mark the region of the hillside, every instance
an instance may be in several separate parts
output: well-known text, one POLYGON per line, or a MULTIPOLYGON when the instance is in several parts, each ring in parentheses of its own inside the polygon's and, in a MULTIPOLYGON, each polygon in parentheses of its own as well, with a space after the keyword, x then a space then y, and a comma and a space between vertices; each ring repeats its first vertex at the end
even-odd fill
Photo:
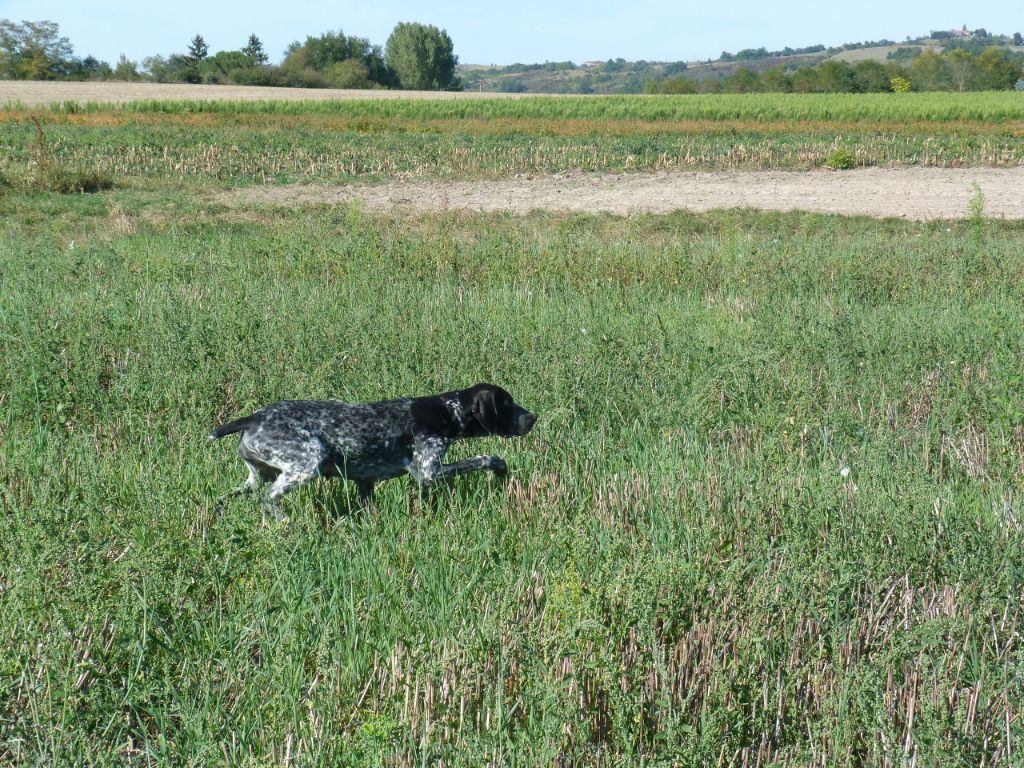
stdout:
POLYGON ((977 52, 989 46, 1004 48, 1018 55, 1024 55, 1019 35, 994 35, 982 29, 972 32, 965 30, 934 32, 918 37, 908 37, 900 43, 889 40, 870 41, 831 47, 820 45, 771 51, 764 49, 748 49, 735 54, 724 52, 717 60, 660 62, 642 61, 630 62, 620 58, 605 61, 571 62, 546 62, 542 64, 516 64, 505 66, 491 66, 475 64, 459 65, 457 69, 466 90, 486 92, 612 94, 644 93, 646 82, 663 80, 683 73, 697 80, 726 78, 742 67, 759 73, 780 66, 789 71, 831 60, 844 61, 851 64, 863 61, 885 62, 914 56, 928 49, 940 53, 953 47, 961 47, 977 52))

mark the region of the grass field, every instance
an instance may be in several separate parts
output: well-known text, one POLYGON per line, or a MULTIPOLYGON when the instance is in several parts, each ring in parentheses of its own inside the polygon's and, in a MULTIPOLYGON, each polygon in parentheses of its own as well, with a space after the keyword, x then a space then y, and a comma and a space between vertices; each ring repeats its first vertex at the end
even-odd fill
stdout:
MULTIPOLYGON (((742 211, 644 216, 365 213, 357 208, 225 209, 198 193, 245 176, 110 170, 113 187, 99 194, 61 195, 14 184, 0 193, 0 564, 0 765, 678 765, 793 766, 1016 765, 1024 749, 1022 611, 1024 460, 1024 224, 974 217, 961 222, 917 223, 742 211), (262 524, 258 504, 240 499, 215 516, 212 501, 244 476, 230 441, 208 442, 209 427, 278 397, 366 400, 445 389, 496 380, 541 417, 529 438, 459 446, 455 458, 483 451, 505 455, 513 472, 508 483, 470 476, 431 500, 394 481, 382 486, 373 512, 350 510, 355 494, 337 484, 319 484, 288 499, 289 524, 262 524)), ((59 165, 145 131, 142 122, 99 128, 58 114, 45 126, 59 165)), ((172 115, 150 127, 176 147, 242 137, 251 125, 194 127, 172 115)), ((27 126, 3 127, 12 175, 32 158, 27 126)), ((267 139, 302 148, 308 134, 268 128, 267 139)), ((399 154, 422 135, 391 131, 399 154)))

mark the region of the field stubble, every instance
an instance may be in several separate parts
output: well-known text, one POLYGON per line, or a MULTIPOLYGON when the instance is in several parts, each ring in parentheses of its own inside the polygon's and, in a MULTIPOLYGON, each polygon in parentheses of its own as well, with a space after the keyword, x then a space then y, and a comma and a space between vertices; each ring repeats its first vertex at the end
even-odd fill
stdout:
POLYGON ((223 184, 400 179, 406 178, 487 179, 582 170, 591 172, 804 169, 821 167, 835 151, 847 152, 853 166, 1019 166, 1024 159, 1024 113, 1016 100, 994 93, 951 103, 922 94, 920 99, 865 101, 812 97, 732 99, 527 99, 518 101, 190 102, 142 102, 121 107, 70 106, 50 112, 12 108, 0 113, 0 142, 11 164, 27 158, 33 130, 29 117, 42 119, 56 153, 68 165, 126 177, 197 180, 223 184))

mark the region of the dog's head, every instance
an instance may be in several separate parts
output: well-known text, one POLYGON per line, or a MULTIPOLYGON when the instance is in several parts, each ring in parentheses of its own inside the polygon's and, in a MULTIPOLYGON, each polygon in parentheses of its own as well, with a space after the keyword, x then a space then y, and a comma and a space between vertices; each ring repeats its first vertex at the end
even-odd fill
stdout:
POLYGON ((497 385, 481 383, 459 393, 459 399, 468 421, 466 431, 471 435, 493 435, 505 437, 524 436, 531 430, 536 421, 536 416, 515 402, 509 393, 497 385))

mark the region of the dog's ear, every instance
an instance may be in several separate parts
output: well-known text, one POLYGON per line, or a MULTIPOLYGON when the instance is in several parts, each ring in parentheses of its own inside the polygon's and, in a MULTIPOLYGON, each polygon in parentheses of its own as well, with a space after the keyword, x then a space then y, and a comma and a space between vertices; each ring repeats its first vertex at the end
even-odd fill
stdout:
POLYGON ((472 415, 489 434, 498 431, 500 425, 499 420, 499 407, 497 395, 495 388, 479 385, 473 390, 469 410, 472 415))
POLYGON ((440 436, 454 437, 458 431, 458 426, 444 401, 439 397, 423 397, 415 400, 411 407, 411 412, 418 431, 440 436))

